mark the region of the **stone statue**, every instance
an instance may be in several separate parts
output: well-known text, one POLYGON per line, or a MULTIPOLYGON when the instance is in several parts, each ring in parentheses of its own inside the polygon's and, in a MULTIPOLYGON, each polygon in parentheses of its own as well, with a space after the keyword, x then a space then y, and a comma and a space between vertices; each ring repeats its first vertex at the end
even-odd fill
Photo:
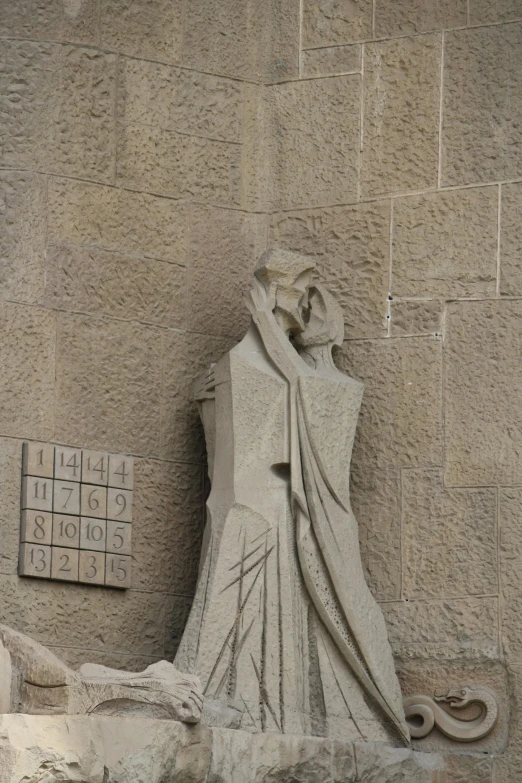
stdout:
POLYGON ((203 700, 198 680, 194 676, 180 674, 170 662, 162 661, 152 664, 141 673, 125 672, 94 664, 84 664, 78 672, 69 668, 48 649, 26 636, 0 624, 0 714, 21 713, 37 715, 62 714, 76 715, 95 714, 132 717, 136 716, 175 720, 196 724, 200 720, 203 700))
POLYGON ((451 689, 446 695, 436 695, 432 698, 425 695, 420 695, 408 697, 403 702, 412 738, 421 739, 427 736, 435 726, 447 737, 459 742, 473 742, 483 738, 492 732, 498 720, 499 708, 496 696, 489 690, 483 687, 464 687, 451 689), (448 704, 451 709, 463 710, 469 706, 476 705, 479 709, 478 715, 459 719, 453 716, 439 706, 440 702, 448 704))
POLYGON ((175 663, 180 670, 199 675, 207 703, 232 706, 242 711, 241 729, 383 741, 410 741, 383 615, 365 582, 360 553, 357 523, 350 506, 349 486, 350 460, 364 386, 336 369, 331 349, 343 341, 343 316, 335 300, 323 287, 312 283, 313 259, 273 249, 264 254, 257 265, 247 303, 253 320, 243 340, 198 380, 195 391, 205 431, 211 489, 197 593, 175 663))

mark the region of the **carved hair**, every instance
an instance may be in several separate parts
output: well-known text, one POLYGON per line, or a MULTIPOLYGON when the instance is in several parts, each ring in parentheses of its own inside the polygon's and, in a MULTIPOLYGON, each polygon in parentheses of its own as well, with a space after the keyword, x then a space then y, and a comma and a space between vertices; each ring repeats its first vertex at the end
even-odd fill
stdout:
POLYGON ((342 345, 344 337, 344 320, 342 310, 334 297, 319 283, 310 288, 309 297, 309 317, 304 331, 295 336, 295 343, 302 348, 313 345, 342 345))

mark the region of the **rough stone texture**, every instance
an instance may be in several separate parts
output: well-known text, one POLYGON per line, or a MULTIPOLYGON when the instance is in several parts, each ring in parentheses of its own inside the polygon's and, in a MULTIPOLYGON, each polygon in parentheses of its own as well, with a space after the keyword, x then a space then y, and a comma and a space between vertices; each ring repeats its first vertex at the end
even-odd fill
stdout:
POLYGON ((114 174, 114 129, 113 110, 115 83, 115 57, 93 49, 85 49, 56 44, 45 44, 21 41, 5 41, 0 76, 1 111, 0 162, 5 167, 22 167, 102 181, 112 181, 114 174))
POLYGON ((501 230, 500 253, 500 293, 505 295, 518 296, 522 295, 522 229, 519 217, 522 207, 522 184, 517 183, 501 186, 501 230))
POLYGON ((495 489, 451 489, 443 487, 441 470, 423 471, 402 471, 403 529, 403 588, 405 598, 431 597, 447 597, 478 594, 493 594, 498 593, 496 495, 495 489))
POLYGON ((245 306, 241 307, 257 259, 266 246, 266 219, 263 215, 199 206, 194 206, 191 211, 190 224, 190 240, 188 264, 189 270, 189 329, 198 332, 203 324, 207 334, 225 335, 239 340, 244 334, 249 324, 249 314, 245 306), (208 286, 208 280, 212 280, 212 286, 208 286))
MULTIPOLYGON (((475 754, 504 752, 507 744, 510 713, 508 673, 503 665, 498 661, 473 662, 457 660, 450 662, 434 658, 432 660, 399 662, 398 667, 398 674, 404 698, 424 694, 432 697, 437 694, 446 694, 451 690, 464 687, 475 688, 485 688, 494 694, 499 705, 499 711, 496 725, 488 736, 468 744, 459 743, 446 737, 437 727, 426 737, 421 740, 413 740, 413 749, 431 752, 435 751, 466 752, 475 754)), ((450 783, 454 780, 449 773, 474 770, 473 764, 479 761, 476 755, 468 761, 469 766, 456 756, 454 765, 450 763, 451 755, 445 757, 450 783)), ((449 708, 449 714, 458 719, 462 719, 471 715, 471 709, 463 710, 449 708)), ((481 768, 477 765, 477 776, 481 768)), ((475 783, 475 778, 471 776, 471 782, 475 783)), ((463 783, 468 783, 465 777, 463 783)))
POLYGON ((394 200, 393 215, 393 245, 392 292, 394 296, 406 297, 425 296, 458 297, 494 295, 496 290, 498 228, 498 188, 492 187, 428 194, 394 200))
POLYGON ((522 301, 505 301, 463 302, 448 304, 446 320, 445 377, 445 482, 450 485, 465 485, 472 486, 498 484, 505 485, 522 483, 522 467, 519 456, 522 445, 521 425, 522 421, 519 401, 520 363, 518 359, 522 346, 522 301))
POLYGON ((203 469, 198 465, 169 463, 149 460, 135 460, 135 470, 133 544, 133 588, 167 592, 191 596, 194 591, 201 546, 201 536, 204 522, 203 489, 203 469))
POLYGON ((209 202, 227 205, 239 205, 240 181, 240 145, 191 136, 157 127, 149 127, 136 124, 120 125, 118 132, 118 182, 123 186, 156 193, 174 198, 190 197, 209 202))
POLYGON ((392 2, 385 0, 375 0, 375 35, 380 38, 408 34, 420 33, 457 27, 465 26, 467 21, 466 0, 436 0, 432 1, 420 0, 396 0, 392 2))
POLYGON ((98 10, 100 0, 53 0, 18 0, 14 3, 8 3, 2 9, 2 15, 0 23, 0 37, 16 37, 28 39, 53 40, 85 43, 93 45, 98 44, 98 10))
POLYGON ((302 68, 304 77, 325 76, 361 71, 361 46, 357 45, 349 45, 347 46, 339 46, 310 50, 302 52, 302 68))
POLYGON ((521 619, 522 601, 522 590, 519 576, 522 563, 522 538, 520 524, 520 504, 522 497, 522 491, 519 487, 500 490, 500 555, 502 602, 502 638, 504 649, 509 661, 518 663, 522 663, 522 623, 521 619))
POLYGON ((323 47, 334 44, 341 44, 371 38, 372 26, 372 0, 304 0, 303 9, 303 47, 323 47))
MULTIPOLYGON (((468 757, 461 755, 447 755, 444 757, 445 767, 445 771, 441 779, 442 783, 476 783, 490 783, 494 780, 493 776, 493 767, 497 762, 490 758, 481 758, 474 755, 468 757)), ((509 783, 505 778, 501 778, 502 783, 509 783)))
POLYGON ((182 596, 167 595, 166 600, 165 648, 165 657, 170 660, 174 659, 186 625, 193 599, 182 596))
POLYGON ((518 0, 497 0, 493 3, 486 0, 470 0, 470 24, 487 24, 501 22, 505 22, 522 19, 522 3, 518 0))
POLYGON ((85 663, 87 657, 90 662, 128 671, 141 671, 149 665, 167 656, 162 655, 156 656, 143 656, 130 653, 123 653, 108 651, 86 651, 78 648, 49 645, 49 649, 68 666, 75 670, 85 663))
POLYGON ((27 172, 13 172, 5 171, 0 174, 0 294, 3 299, 10 299, 34 303, 41 301, 45 276, 46 195, 46 182, 45 177, 27 172))
POLYGON ((273 215, 270 233, 270 245, 306 253, 317 259, 319 277, 337 298, 343 309, 345 321, 345 334, 346 338, 363 337, 377 337, 386 335, 385 316, 389 282, 389 250, 390 208, 388 203, 377 202, 358 206, 285 213, 273 215))
POLYGON ((161 128, 223 141, 237 142, 241 141, 241 104, 242 92, 240 83, 232 80, 146 61, 123 58, 119 67, 118 118, 124 124, 135 124, 147 127, 161 128))
POLYGON ((25 437, 31 436, 44 441, 51 437, 54 427, 55 348, 56 326, 54 313, 30 306, 3 302, 0 306, 0 364, 2 371, 0 378, 0 431, 3 435, 25 437))
POLYGON ((469 597, 460 599, 440 599, 436 600, 391 602, 381 604, 387 623, 391 643, 395 654, 404 659, 417 658, 456 660, 494 660, 498 658, 498 603, 496 598, 488 597, 469 597))
POLYGON ((436 466, 441 464, 441 345, 437 339, 417 337, 403 340, 346 341, 338 358, 339 366, 365 385, 360 421, 354 454, 354 463, 359 466, 384 468, 436 466))
POLYGON ((367 582, 375 597, 380 600, 388 600, 401 597, 401 492, 399 471, 385 471, 351 470, 351 502, 358 524, 362 558, 367 582))
POLYGON ((49 208, 48 227, 49 241, 54 244, 74 244, 94 246, 140 256, 180 263, 185 262, 186 226, 186 208, 184 204, 168 199, 85 183, 51 177, 49 184, 49 208))
POLYGON ((155 328, 138 324, 59 313, 57 329, 56 403, 57 410, 56 437, 63 442, 72 444, 81 443, 91 448, 151 455, 158 454, 160 438, 161 333, 155 328))
POLYGON ((0 573, 7 574, 13 574, 17 572, 18 564, 19 536, 20 502, 21 483, 22 449, 21 441, 14 439, 0 438, 0 573))
POLYGON ((233 345, 234 341, 228 338, 215 337, 199 334, 169 332, 164 335, 163 344, 163 358, 161 456, 168 459, 177 459, 204 462, 205 446, 196 403, 193 398, 193 383, 198 375, 212 362, 217 362, 233 345))
POLYGON ((519 98, 522 78, 522 24, 507 25, 448 33, 445 42, 442 138, 442 185, 450 185, 518 178, 522 173, 522 136, 520 128, 522 121, 522 103, 519 98))
POLYGON ((167 327, 185 327, 187 319, 186 286, 186 270, 181 266, 151 259, 142 259, 97 249, 72 246, 51 246, 47 253, 47 267, 45 303, 49 307, 63 310, 89 313, 145 322, 167 327))
POLYGON ((127 652, 136 655, 164 657, 164 631, 166 603, 166 595, 135 591, 97 590, 89 586, 21 578, 14 576, 0 575, 0 622, 29 635, 39 643, 115 652, 127 652), (93 625, 93 610, 97 619, 93 625))
POLYGON ((181 56, 183 3, 166 0, 148 0, 142 3, 129 3, 124 0, 101 0, 100 30, 102 46, 126 54, 147 59, 171 62, 178 62, 181 56))
POLYGON ((405 38, 369 44, 365 47, 363 141, 361 184, 363 195, 367 197, 392 192, 428 188, 437 185, 440 70, 441 38, 436 35, 405 38))
POLYGON ((381 746, 373 743, 352 743, 294 736, 279 737, 269 734, 251 735, 244 732, 201 726, 191 727, 176 721, 106 717, 5 715, 0 718, 0 759, 6 783, 36 783, 44 778, 85 783, 125 783, 130 780, 158 783, 165 780, 174 783, 279 783, 294 780, 330 783, 438 783, 444 767, 443 756, 381 746))
POLYGON ((442 306, 440 302, 436 300, 432 301, 391 301, 390 312, 391 336, 399 337, 423 334, 434 334, 439 335, 441 332, 441 324, 442 306))

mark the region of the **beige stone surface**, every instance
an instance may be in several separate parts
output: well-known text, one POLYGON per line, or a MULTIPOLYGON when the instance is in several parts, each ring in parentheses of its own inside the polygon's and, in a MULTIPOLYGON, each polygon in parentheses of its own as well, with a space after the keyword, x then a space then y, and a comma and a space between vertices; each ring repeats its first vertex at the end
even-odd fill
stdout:
POLYGON ((68 666, 76 671, 85 661, 88 656, 90 662, 128 671, 141 671, 149 665, 165 657, 164 655, 154 656, 148 656, 136 655, 132 653, 122 653, 110 651, 100 651, 90 650, 87 652, 81 648, 69 647, 61 647, 52 645, 48 645, 49 649, 62 661, 68 666))
POLYGON ((21 579, 15 576, 0 575, 0 593, 1 597, 0 622, 27 634, 40 643, 125 653, 147 656, 163 656, 166 599, 164 595, 137 591, 99 590, 94 587, 28 579, 21 579))
POLYGON ((142 589, 168 592, 191 596, 195 588, 204 518, 203 505, 203 470, 201 466, 139 459, 135 464, 135 474, 133 540, 133 587, 142 589))
POLYGON ((522 24, 510 24, 447 33, 445 43, 441 173, 443 186, 518 178, 522 172, 520 151, 522 142, 521 132, 522 104, 519 98, 522 57, 522 24))
POLYGON ((51 244, 74 244, 99 247, 110 250, 182 264, 185 260, 186 232, 186 206, 174 200, 81 182, 52 177, 49 182, 48 238, 51 244))
POLYGON ((401 587, 401 491, 399 471, 373 471, 352 469, 351 478, 351 499, 353 510, 358 521, 361 552, 367 582, 375 597, 380 600, 388 600, 400 597, 401 587))
POLYGON ((501 226, 500 249, 500 293, 505 295, 518 296, 522 295, 522 273, 521 269, 522 249, 522 230, 519 217, 522 206, 522 186, 518 183, 503 185, 501 191, 501 226))
POLYGON ((53 40, 75 42, 96 45, 99 39, 98 30, 98 16, 99 0, 49 0, 18 0, 17 2, 9 3, 2 10, 2 17, 0 23, 0 36, 5 37, 13 37, 37 40, 53 40))
MULTIPOLYGON (((490 758, 480 758, 475 755, 467 757, 463 755, 455 755, 451 754, 444 757, 445 767, 444 777, 442 777, 442 783, 469 783, 470 780, 474 783, 490 783, 494 780, 493 775, 493 769, 497 762, 490 758)), ((504 783, 508 783, 506 779, 500 778, 504 783)))
POLYGON ((183 266, 152 259, 136 258, 128 255, 91 248, 64 245, 51 247, 47 250, 45 304, 51 308, 75 312, 81 312, 146 322, 165 327, 185 327, 187 322, 186 281, 187 273, 183 266))
POLYGON ((58 440, 68 443, 79 443, 92 448, 147 454, 158 454, 160 433, 161 332, 156 328, 129 322, 107 320, 60 312, 58 316, 56 348, 57 352, 56 375, 56 433, 58 440))
POLYGON ((94 49, 84 49, 65 45, 16 41, 4 42, 4 54, 0 71, 0 92, 3 96, 1 119, 4 137, 0 160, 3 167, 20 167, 109 182, 113 180, 115 160, 114 115, 116 58, 94 49), (20 113, 17 80, 22 77, 24 113, 20 113))
POLYGON ((135 124, 119 125, 118 134, 118 183, 124 186, 174 198, 192 197, 207 202, 238 206, 240 198, 240 145, 186 135, 154 126, 150 127, 135 124))
POLYGON ((522 19, 522 5, 520 0, 497 0, 493 4, 487 0, 470 0, 470 6, 469 11, 471 24, 489 24, 522 19))
POLYGON ((327 76, 360 71, 361 67, 361 45, 347 45, 308 50, 302 51, 302 71, 303 77, 327 76))
POLYGON ((426 334, 441 334, 442 305, 440 301, 434 300, 413 300, 411 301, 392 301, 390 307, 390 328, 391 336, 398 337, 426 334))
POLYGON ((100 19, 101 43, 103 47, 136 57, 178 63, 181 57, 183 11, 181 3, 167 0, 150 0, 144 3, 129 3, 122 0, 103 0, 100 5, 100 19))
POLYGON ((354 743, 357 772, 357 783, 395 783, 395 781, 407 781, 411 780, 417 783, 438 783, 440 771, 444 769, 442 758, 437 754, 416 754, 408 749, 393 749, 385 746, 360 743, 354 743))
POLYGON ((428 194, 394 200, 393 215, 393 243, 392 292, 394 296, 407 297, 415 296, 472 297, 494 295, 496 290, 498 227, 498 188, 491 187, 428 194))
POLYGON ((362 193, 366 197, 388 193, 429 188, 437 185, 439 103, 441 40, 439 34, 419 37, 410 37, 368 44, 365 48, 363 139, 361 182, 362 193))
POLYGON ((217 362, 233 346, 234 341, 229 338, 216 337, 199 334, 182 333, 171 331, 163 335, 162 358, 163 373, 162 378, 162 399, 161 456, 165 458, 203 462, 205 451, 203 433, 196 404, 193 398, 192 385, 199 373, 212 362, 217 362))
POLYGON ((404 340, 399 339, 345 342, 338 358, 339 366, 365 384, 359 428, 354 453, 354 463, 359 466, 384 468, 436 466, 441 464, 441 347, 439 339, 415 337, 404 340))
POLYGON ((123 125, 135 124, 147 127, 161 128, 222 141, 241 142, 241 112, 242 90, 240 82, 194 71, 177 68, 154 62, 122 58, 119 68, 118 118, 123 125))
POLYGON ((466 26, 467 22, 467 13, 466 0, 436 0, 430 3, 423 0, 395 0, 391 2, 387 0, 375 0, 375 35, 379 38, 385 38, 399 35, 419 33, 430 31, 466 26))
POLYGON ((497 548, 496 490, 492 488, 460 489, 443 488, 441 470, 411 471, 402 472, 403 529, 403 588, 405 598, 430 597, 448 597, 478 594, 494 594, 498 593, 497 548))
POLYGON ((395 654, 405 660, 412 658, 422 659, 463 660, 497 660, 499 655, 498 642, 498 600, 494 597, 467 597, 459 599, 438 599, 423 601, 386 602, 381 605, 387 622, 389 637, 395 654))
POLYGON ((190 240, 188 256, 189 293, 188 314, 189 330, 200 331, 204 325, 205 333, 226 336, 240 339, 248 327, 249 314, 242 302, 257 259, 266 246, 266 218, 262 215, 195 205, 191 208, 190 223, 190 240), (212 286, 207 285, 212 279, 212 286))
POLYGON ((184 596, 172 595, 166 595, 166 602, 165 637, 165 657, 171 661, 175 658, 188 618, 192 603, 192 599, 184 596))
POLYGON ((372 33, 372 4, 370 0, 304 0, 303 11, 303 43, 305 47, 322 47, 334 44, 341 44, 370 38, 372 33))
POLYGON ((46 182, 45 177, 27 172, 17 172, 3 171, 0 175, 0 286, 2 299, 11 299, 24 302, 41 302, 45 275, 46 190, 46 182))
POLYGON ((500 566, 502 621, 502 639, 504 650, 509 662, 522 663, 522 625, 521 621, 522 593, 519 576, 522 560, 522 537, 520 529, 520 502, 522 498, 522 491, 519 487, 500 490, 499 514, 500 518, 500 566))
POLYGON ((2 401, 0 412, 0 434, 23 437, 31 436, 41 440, 48 440, 54 431, 54 417, 53 404, 55 381, 55 354, 56 326, 54 313, 30 306, 4 302, 0 307, 0 332, 2 336, 0 343, 0 364, 2 371, 0 378, 0 397, 2 401))
POLYGON ((386 335, 385 317, 389 283, 389 253, 390 207, 385 201, 357 206, 287 212, 273 215, 270 229, 270 245, 308 254, 316 258, 318 275, 343 308, 345 323, 345 334, 347 338, 362 337, 377 337, 386 335))
POLYGON ((521 444, 519 395, 518 391, 520 368, 518 357, 520 353, 522 306, 520 301, 482 301, 448 304, 446 320, 445 375, 445 482, 449 485, 467 485, 516 484, 522 482, 522 468, 519 456, 521 444))

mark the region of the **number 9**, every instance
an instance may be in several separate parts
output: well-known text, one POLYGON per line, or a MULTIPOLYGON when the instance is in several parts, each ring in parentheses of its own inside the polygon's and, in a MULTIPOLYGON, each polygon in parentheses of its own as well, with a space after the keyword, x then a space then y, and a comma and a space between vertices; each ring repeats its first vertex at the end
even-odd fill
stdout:
POLYGON ((125 496, 121 494, 119 494, 115 496, 115 500, 116 504, 120 507, 120 510, 117 512, 116 517, 120 515, 125 511, 127 503, 125 496))

